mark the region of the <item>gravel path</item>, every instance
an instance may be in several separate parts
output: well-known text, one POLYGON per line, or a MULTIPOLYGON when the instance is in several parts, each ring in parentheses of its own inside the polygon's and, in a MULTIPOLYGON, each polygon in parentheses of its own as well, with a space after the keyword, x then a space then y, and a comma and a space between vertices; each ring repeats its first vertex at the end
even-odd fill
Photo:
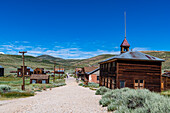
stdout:
POLYGON ((102 108, 99 104, 99 99, 100 101, 101 96, 99 96, 95 95, 95 91, 90 90, 89 88, 85 88, 80 86, 76 83, 74 78, 69 78, 66 82, 67 85, 65 86, 54 88, 51 90, 49 90, 37 93, 35 96, 31 97, 16 99, 10 100, 0 101, 0 113, 105 113, 107 112, 106 108, 102 108))

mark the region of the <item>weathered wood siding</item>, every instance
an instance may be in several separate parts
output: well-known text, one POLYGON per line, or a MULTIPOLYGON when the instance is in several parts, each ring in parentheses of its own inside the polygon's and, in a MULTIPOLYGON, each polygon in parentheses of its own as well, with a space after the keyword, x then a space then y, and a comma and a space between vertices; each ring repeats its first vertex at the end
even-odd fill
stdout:
POLYGON ((122 61, 118 61, 118 79, 119 83, 118 84, 118 88, 120 88, 120 81, 125 81, 125 87, 134 88, 134 81, 137 80, 144 80, 144 88, 148 89, 152 91, 160 92, 161 90, 161 62, 152 62, 136 61, 129 61, 123 60, 125 61, 120 60, 122 61))
POLYGON ((105 86, 111 89, 115 89, 116 87, 115 83, 116 79, 115 76, 116 78, 116 62, 109 62, 111 63, 100 64, 100 70, 99 85, 101 86, 105 86))
POLYGON ((164 86, 163 89, 164 90, 170 90, 170 77, 162 77, 162 81, 164 86))

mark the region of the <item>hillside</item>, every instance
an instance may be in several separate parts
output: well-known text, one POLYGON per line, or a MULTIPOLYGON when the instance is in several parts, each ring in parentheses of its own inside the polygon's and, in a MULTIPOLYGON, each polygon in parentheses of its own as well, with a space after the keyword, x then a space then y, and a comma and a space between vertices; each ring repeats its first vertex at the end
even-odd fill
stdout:
MULTIPOLYGON (((74 69, 76 67, 93 66, 95 66, 99 64, 97 63, 103 60, 107 59, 114 56, 115 55, 107 54, 102 54, 104 55, 100 55, 90 58, 81 60, 79 59, 67 59, 57 58, 52 56, 46 55, 42 55, 37 57, 29 56, 25 56, 25 65, 34 69, 38 67, 43 68, 45 68, 45 70, 53 70, 54 62, 54 61, 56 62, 56 66, 62 65, 66 70, 70 69, 74 69)), ((22 56, 20 55, 14 55, 0 54, 0 65, 2 65, 5 69, 5 74, 9 74, 10 71, 15 70, 22 65, 22 56)), ((168 51, 141 51, 144 53, 152 55, 156 57, 158 57, 166 60, 167 61, 163 63, 162 68, 163 69, 169 69, 170 71, 170 52, 168 51)))

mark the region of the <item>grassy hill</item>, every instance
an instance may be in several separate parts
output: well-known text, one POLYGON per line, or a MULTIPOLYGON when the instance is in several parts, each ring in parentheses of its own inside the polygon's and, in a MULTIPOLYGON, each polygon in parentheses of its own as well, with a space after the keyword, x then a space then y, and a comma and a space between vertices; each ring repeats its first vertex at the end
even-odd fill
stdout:
MULTIPOLYGON (((85 59, 79 60, 81 59, 66 59, 58 58, 47 55, 42 55, 37 57, 29 56, 25 56, 25 65, 34 69, 38 67, 43 68, 45 68, 45 70, 53 70, 54 62, 56 62, 57 66, 59 65, 63 65, 63 66, 66 70, 71 69, 73 70, 76 67, 93 66, 95 66, 99 64, 97 63, 103 60, 107 59, 114 56, 115 55, 109 54, 102 54, 104 55, 99 55, 91 58, 85 59)), ((9 72, 13 70, 14 71, 19 67, 22 65, 22 56, 20 55, 14 55, 0 54, 0 65, 2 65, 5 69, 5 73, 6 75, 10 73, 9 72)), ((170 51, 141 51, 144 53, 149 54, 153 56, 161 58, 167 60, 163 63, 162 67, 163 65, 162 69, 169 69, 170 71, 170 51)))

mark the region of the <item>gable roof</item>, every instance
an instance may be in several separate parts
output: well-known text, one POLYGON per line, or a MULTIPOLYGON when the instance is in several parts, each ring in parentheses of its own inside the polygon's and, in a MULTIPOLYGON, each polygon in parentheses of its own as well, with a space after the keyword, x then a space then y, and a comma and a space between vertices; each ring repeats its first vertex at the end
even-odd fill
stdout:
POLYGON ((106 62, 114 59, 117 60, 122 60, 120 59, 125 60, 127 59, 132 60, 137 60, 152 61, 158 61, 162 62, 166 60, 164 60, 159 58, 146 54, 136 51, 130 51, 123 53, 117 56, 112 57, 106 60, 99 62, 100 63, 106 62))
POLYGON ((92 71, 87 73, 88 74, 90 75, 100 70, 99 66, 98 68, 92 71))
POLYGON ((49 77, 49 75, 41 74, 32 74, 30 78, 31 79, 48 79, 49 77))
POLYGON ((91 72, 99 67, 84 67, 84 72, 86 73, 91 72))
POLYGON ((125 38, 120 46, 121 48, 123 46, 130 47, 130 45, 127 40, 126 38, 125 38))

